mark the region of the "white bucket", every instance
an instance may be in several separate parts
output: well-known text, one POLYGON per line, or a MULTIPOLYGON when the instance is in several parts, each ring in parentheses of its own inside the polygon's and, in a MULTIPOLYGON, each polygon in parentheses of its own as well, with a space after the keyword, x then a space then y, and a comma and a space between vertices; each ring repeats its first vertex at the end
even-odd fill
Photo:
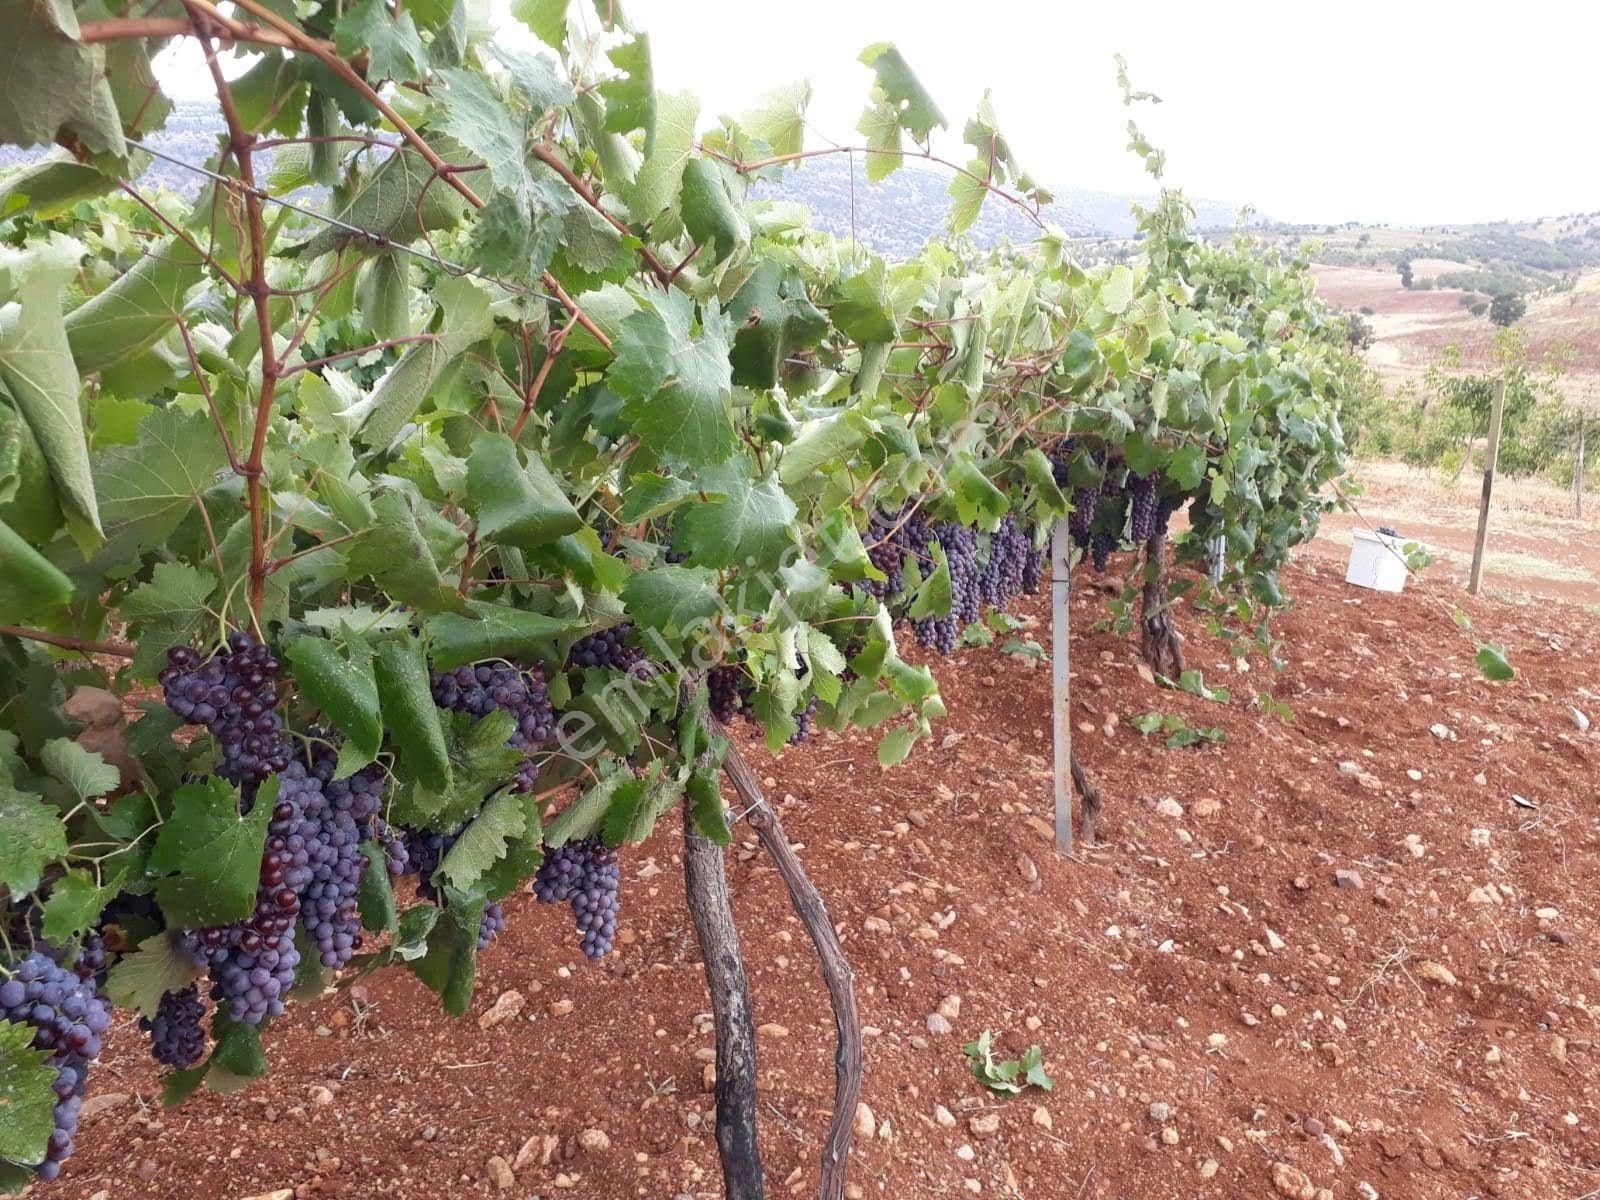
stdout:
POLYGON ((1402 550, 1403 539, 1358 528, 1352 531, 1352 542, 1346 581, 1357 586, 1381 591, 1397 593, 1403 591, 1408 573, 1402 550))

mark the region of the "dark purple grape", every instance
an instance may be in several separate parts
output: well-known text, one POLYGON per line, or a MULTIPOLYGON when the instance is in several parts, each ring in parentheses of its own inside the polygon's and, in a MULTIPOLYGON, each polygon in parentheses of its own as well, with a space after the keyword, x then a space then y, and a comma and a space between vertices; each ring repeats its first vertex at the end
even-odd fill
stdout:
POLYGON ((290 751, 276 707, 278 702, 274 682, 280 666, 269 649, 244 630, 230 632, 226 646, 207 659, 189 646, 175 646, 168 651, 167 665, 158 675, 169 710, 188 723, 206 725, 222 757, 216 773, 245 789, 248 801, 261 781, 288 766, 290 751))
POLYGON ((548 850, 530 889, 542 903, 570 903, 581 939, 582 952, 592 961, 602 958, 610 951, 620 908, 620 868, 616 850, 606 847, 593 837, 548 850))
POLYGON ((206 1041, 204 1026, 205 1009, 194 983, 182 989, 164 993, 154 1018, 142 1017, 139 1026, 150 1034, 152 1056, 158 1063, 174 1069, 186 1069, 196 1064, 204 1054, 206 1041))

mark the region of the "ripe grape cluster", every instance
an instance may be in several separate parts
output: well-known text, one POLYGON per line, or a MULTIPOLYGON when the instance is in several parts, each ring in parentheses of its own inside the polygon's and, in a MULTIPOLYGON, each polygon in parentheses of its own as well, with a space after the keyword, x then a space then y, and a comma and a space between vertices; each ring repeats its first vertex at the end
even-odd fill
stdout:
POLYGON ((534 788, 540 767, 533 753, 540 745, 556 738, 556 714, 542 669, 536 666, 522 669, 506 662, 484 662, 430 675, 433 700, 439 707, 481 718, 499 709, 511 713, 517 725, 506 745, 526 752, 513 786, 520 793, 530 793, 534 788))
POLYGON ((301 872, 295 876, 302 920, 323 965, 333 970, 345 966, 359 945, 361 928, 356 899, 364 866, 361 844, 382 806, 383 777, 380 769, 373 765, 343 780, 333 780, 337 754, 325 745, 319 748, 309 772, 296 763, 285 774, 285 788, 294 774, 299 815, 288 842, 301 872))
POLYGON ((607 668, 631 674, 641 679, 651 673, 651 663, 643 650, 628 643, 635 629, 633 623, 626 623, 582 637, 570 648, 567 664, 574 669, 607 668))
POLYGON ((207 658, 189 646, 176 646, 168 651, 168 663, 158 675, 168 708, 187 723, 205 725, 219 747, 222 761, 216 773, 245 788, 250 797, 256 784, 288 765, 290 750, 278 712, 275 682, 281 666, 269 648, 246 631, 236 630, 229 634, 226 646, 207 658))
MULTIPOLYGON (((460 836, 461 828, 457 828, 453 833, 447 834, 432 830, 406 829, 400 835, 400 853, 389 855, 389 870, 395 876, 414 873, 418 876, 417 891, 422 899, 436 904, 440 902, 440 891, 433 878, 444 858, 460 836), (402 865, 400 871, 395 869, 397 861, 402 865)), ((483 951, 505 927, 506 921, 502 905, 491 903, 484 908, 477 937, 477 950, 483 951)))
POLYGON ((1160 504, 1157 492, 1157 478, 1153 475, 1138 475, 1130 473, 1124 488, 1129 499, 1129 535, 1132 542, 1138 545, 1147 542, 1156 532, 1158 511, 1160 504))
POLYGON ((178 945, 192 960, 207 967, 212 984, 211 995, 232 1020, 255 1025, 284 1011, 283 997, 292 986, 301 957, 295 943, 295 924, 301 907, 297 887, 307 886, 312 874, 301 828, 301 798, 306 791, 321 784, 297 762, 286 769, 271 819, 261 865, 256 907, 251 916, 235 924, 185 932, 178 945))
POLYGON ((610 951, 620 908, 620 868, 616 851, 603 845, 597 838, 589 838, 547 850, 531 888, 541 903, 571 903, 584 954, 591 960, 601 959, 610 951))
POLYGON ((62 1162, 71 1155, 90 1064, 100 1055, 103 1034, 110 1027, 111 1009, 93 984, 42 951, 35 951, 17 963, 0 985, 0 1018, 33 1029, 33 1048, 49 1052, 48 1065, 55 1070, 54 1130, 49 1135, 44 1161, 32 1167, 40 1178, 51 1181, 59 1175, 62 1162))
POLYGON ((913 620, 913 629, 920 644, 945 655, 953 653, 963 629, 980 616, 980 586, 977 538, 970 528, 949 522, 934 525, 934 534, 945 554, 949 567, 952 602, 949 614, 913 620))
POLYGON ((196 1064, 204 1053, 206 1040, 204 1025, 205 1009, 195 983, 181 989, 164 993, 154 1017, 141 1017, 139 1026, 150 1035, 152 1056, 157 1062, 174 1069, 186 1069, 196 1064))
POLYGON ((1030 555, 1034 553, 1032 539, 1024 533, 1014 514, 1008 513, 990 539, 990 555, 979 578, 979 590, 983 601, 994 607, 1004 609, 1025 590, 1025 574, 1030 555))
POLYGON ((912 501, 908 501, 895 513, 879 508, 872 513, 864 540, 869 560, 886 577, 886 581, 866 580, 859 585, 865 593, 882 600, 898 596, 904 589, 904 570, 906 558, 912 557, 924 572, 930 561, 928 552, 935 533, 922 511, 912 501))
POLYGON ((712 714, 720 723, 729 724, 740 710, 744 708, 752 688, 748 677, 742 666, 735 664, 726 664, 712 668, 707 677, 709 707, 712 714))

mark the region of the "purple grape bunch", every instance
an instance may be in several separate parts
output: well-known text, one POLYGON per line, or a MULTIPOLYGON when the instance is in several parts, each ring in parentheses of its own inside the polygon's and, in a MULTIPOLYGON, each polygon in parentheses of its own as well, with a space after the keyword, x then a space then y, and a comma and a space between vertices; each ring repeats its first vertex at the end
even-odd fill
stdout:
POLYGON ((1130 505, 1129 528, 1130 541, 1136 545, 1145 543, 1155 534, 1160 503, 1155 475, 1138 475, 1130 473, 1125 488, 1130 505))
MULTIPOLYGON (((424 900, 437 904, 441 898, 439 889, 433 878, 443 860, 462 832, 460 828, 449 834, 431 830, 407 829, 402 832, 405 867, 399 874, 415 873, 418 877, 417 892, 424 900)), ((505 927, 507 921, 501 904, 491 902, 484 908, 476 941, 479 952, 486 949, 505 927)))
POLYGON ((297 876, 301 919, 324 967, 336 970, 346 965, 360 944, 361 924, 356 902, 365 863, 361 845, 382 807, 383 774, 374 764, 342 780, 333 779, 337 756, 330 746, 319 747, 310 771, 304 774, 304 785, 297 790, 298 818, 290 846, 298 858, 305 855, 304 877, 297 876))
POLYGON ((963 628, 980 617, 981 605, 977 538, 970 528, 950 522, 941 522, 934 527, 935 535, 945 554, 949 567, 952 601, 950 612, 944 615, 920 618, 913 621, 913 629, 920 644, 946 656, 955 650, 963 628))
POLYGON ((0 1019, 33 1029, 32 1048, 49 1053, 48 1065, 55 1071, 53 1125, 42 1162, 30 1165, 37 1176, 48 1181, 58 1178, 62 1163, 74 1152, 74 1137, 87 1084, 88 1069, 101 1053, 102 1038, 111 1023, 111 1009, 94 983, 55 961, 51 955, 38 949, 14 965, 0 982, 0 1019))
POLYGON ((1003 610, 1025 590, 1025 574, 1029 555, 1034 551, 1031 540, 1021 527, 1014 513, 1008 513, 990 539, 990 555, 979 578, 979 589, 983 602, 1003 610))
POLYGON ((589 838, 548 849, 530 888, 541 903, 569 903, 572 908, 583 952, 592 962, 603 958, 611 949, 620 907, 620 867, 616 850, 605 846, 596 838, 589 838))
POLYGON ((547 683, 541 667, 521 669, 507 662, 485 662, 431 674, 431 690, 436 706, 482 718, 497 710, 510 712, 517 724, 506 745, 526 752, 515 777, 514 789, 523 794, 532 792, 540 769, 534 753, 540 746, 556 739, 556 711, 549 699, 547 683))
POLYGON ((190 646, 174 646, 168 652, 168 662, 158 675, 168 708, 186 723, 205 725, 218 746, 222 760, 216 773, 252 793, 255 786, 290 763, 290 749, 277 708, 275 684, 281 665, 270 649, 244 629, 230 632, 226 646, 207 658, 190 646))
POLYGON ((713 716, 724 725, 729 724, 740 711, 746 709, 749 697, 753 689, 748 676, 739 664, 726 664, 712 668, 707 677, 709 707, 713 716))
POLYGON ((284 1012, 284 997, 292 986, 301 957, 295 943, 296 922, 300 913, 299 890, 309 884, 312 874, 300 806, 306 792, 320 789, 320 781, 295 762, 284 772, 269 826, 260 871, 255 911, 247 919, 230 925, 187 931, 180 936, 179 948, 197 964, 206 965, 212 985, 211 996, 234 1021, 255 1025, 284 1012))
POLYGON ((568 666, 575 669, 610 669, 626 673, 638 678, 648 677, 653 671, 653 665, 642 649, 630 644, 629 640, 636 630, 632 623, 625 623, 581 637, 569 650, 568 666))
POLYGON ((920 507, 908 500, 896 512, 878 508, 872 513, 864 538, 869 562, 887 577, 885 581, 865 580, 859 584, 864 593, 885 601, 899 595, 904 591, 904 570, 907 557, 914 559, 925 573, 931 561, 928 554, 935 532, 920 507))
POLYGON ((139 1024, 150 1036, 152 1057, 159 1063, 172 1069, 181 1070, 194 1066, 204 1054, 206 1042, 204 1025, 205 1007, 200 997, 197 983, 164 994, 153 1017, 141 1017, 139 1024))

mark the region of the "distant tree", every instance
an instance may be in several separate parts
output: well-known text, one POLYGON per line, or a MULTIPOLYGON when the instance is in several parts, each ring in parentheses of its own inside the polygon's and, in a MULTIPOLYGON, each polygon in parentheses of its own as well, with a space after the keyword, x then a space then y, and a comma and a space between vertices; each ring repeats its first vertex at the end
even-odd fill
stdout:
POLYGON ((1413 275, 1411 263, 1409 259, 1401 259, 1398 264, 1399 275, 1402 288, 1409 289, 1413 286, 1413 275))
POLYGON ((1503 328, 1512 325, 1526 313, 1527 307, 1526 300, 1519 295, 1507 292, 1501 292, 1492 297, 1488 311, 1491 322, 1503 328))
POLYGON ((1480 300, 1472 303, 1468 310, 1470 315, 1475 316, 1482 316, 1486 314, 1489 306, 1486 302, 1480 300))
POLYGON ((1374 315, 1375 311, 1374 307, 1370 305, 1363 305, 1359 310, 1362 316, 1370 316, 1374 315))
POLYGON ((1423 277, 1415 280, 1413 286, 1416 290, 1425 291, 1431 291, 1435 286, 1435 281, 1433 277, 1423 277))
POLYGON ((1357 242, 1357 246, 1364 246, 1370 243, 1371 237, 1370 233, 1364 232, 1359 235, 1357 242))
POLYGON ((1347 334, 1351 347, 1358 350, 1365 350, 1369 348, 1375 339, 1375 332, 1372 325, 1361 314, 1350 314, 1347 319, 1347 334))

